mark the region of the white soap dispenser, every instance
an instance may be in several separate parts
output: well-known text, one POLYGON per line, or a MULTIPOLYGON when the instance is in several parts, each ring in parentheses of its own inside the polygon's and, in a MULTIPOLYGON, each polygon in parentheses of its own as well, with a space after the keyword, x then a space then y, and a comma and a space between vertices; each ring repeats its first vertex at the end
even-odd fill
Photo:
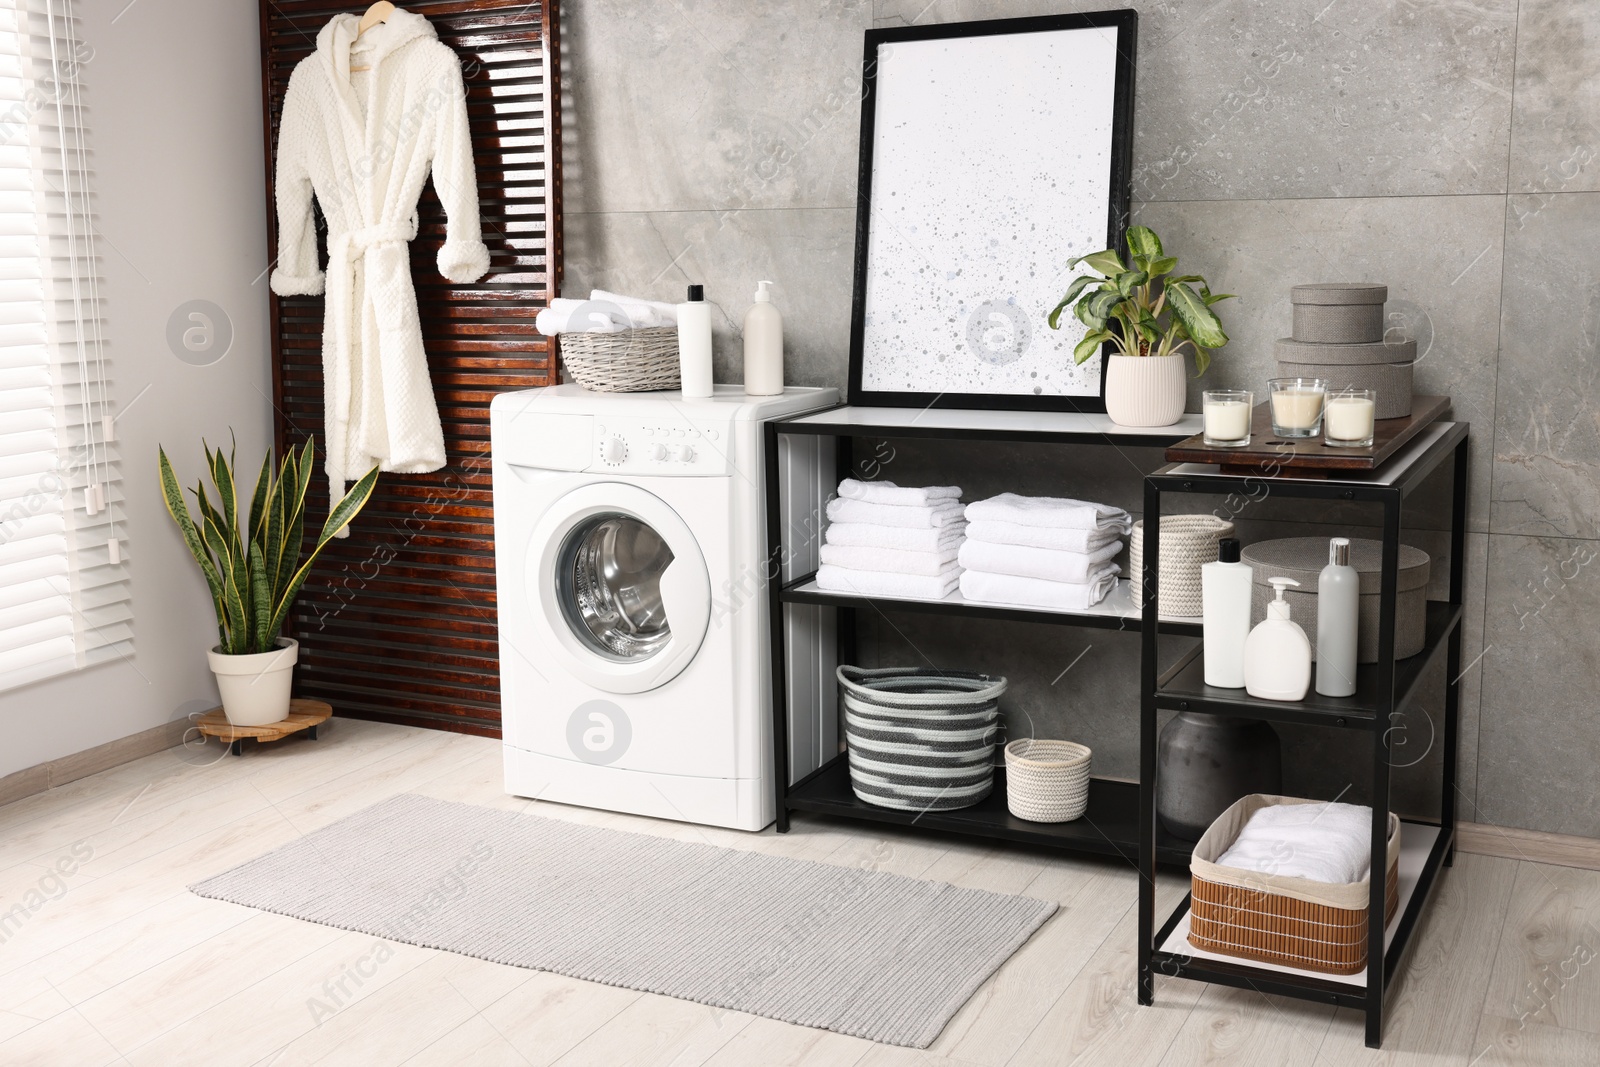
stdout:
POLYGON ((1247 693, 1255 698, 1289 702, 1300 701, 1305 697, 1311 681, 1311 646, 1302 628, 1291 620, 1291 605, 1283 598, 1286 588, 1300 585, 1297 581, 1284 577, 1271 577, 1268 582, 1275 588, 1275 598, 1267 604, 1267 618, 1252 630, 1246 642, 1244 656, 1244 680, 1247 693))
POLYGON ((760 396, 777 395, 783 393, 783 361, 782 316, 771 300, 768 288, 773 284, 769 281, 760 281, 751 307, 744 320, 744 390, 747 395, 760 396))

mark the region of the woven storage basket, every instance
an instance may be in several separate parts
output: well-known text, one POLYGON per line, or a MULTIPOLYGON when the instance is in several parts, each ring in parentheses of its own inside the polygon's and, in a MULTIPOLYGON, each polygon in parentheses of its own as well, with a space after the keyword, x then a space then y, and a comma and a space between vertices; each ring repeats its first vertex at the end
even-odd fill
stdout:
MULTIPOLYGON (((1221 954, 1326 973, 1353 974, 1366 969, 1370 874, 1359 882, 1336 886, 1302 878, 1260 873, 1219 866, 1215 862, 1231 845, 1253 812, 1274 804, 1318 804, 1311 800, 1254 794, 1242 798, 1220 815, 1196 845, 1191 862, 1192 888, 1189 942, 1197 948, 1221 954)), ((1398 866, 1401 821, 1390 813, 1386 856, 1385 917, 1392 924, 1399 910, 1398 866)))
MULTIPOLYGON (((1219 559, 1218 541, 1233 535, 1233 523, 1213 515, 1174 515, 1162 517, 1159 580, 1160 599, 1159 612, 1162 616, 1195 617, 1202 615, 1201 576, 1200 566, 1219 559)), ((1144 522, 1140 520, 1134 523, 1130 545, 1130 569, 1133 595, 1136 603, 1142 603, 1144 522)))
POLYGON ((559 347, 562 360, 572 378, 588 390, 599 392, 638 392, 676 389, 680 387, 679 353, 676 326, 627 330, 616 333, 573 332, 560 335, 559 347))
POLYGON ((859 799, 875 805, 909 811, 937 811, 968 807, 985 799, 992 791, 1000 696, 1008 686, 1005 679, 971 672, 892 668, 872 670, 842 665, 836 671, 845 708, 845 726, 852 788, 859 799))
POLYGON ((1092 750, 1082 744, 1060 740, 1018 739, 1005 746, 1007 805, 1012 815, 1031 822, 1050 823, 1070 821, 1081 817, 1087 808, 1092 750))

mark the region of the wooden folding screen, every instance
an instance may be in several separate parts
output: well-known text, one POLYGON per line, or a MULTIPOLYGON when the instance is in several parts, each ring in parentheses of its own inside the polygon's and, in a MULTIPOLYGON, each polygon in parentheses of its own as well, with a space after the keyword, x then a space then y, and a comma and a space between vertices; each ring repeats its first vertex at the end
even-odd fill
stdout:
MULTIPOLYGON (((326 550, 292 615, 289 633, 301 642, 296 692, 332 702, 337 714, 498 736, 500 719, 493 532, 489 461, 489 404, 497 392, 551 384, 556 380, 554 349, 534 330, 534 316, 559 289, 561 271, 558 56, 556 0, 407 0, 402 7, 427 17, 462 60, 490 273, 479 283, 458 286, 439 275, 434 258, 444 238, 444 216, 430 184, 419 205, 420 229, 410 251, 430 371, 444 426, 448 466, 427 475, 382 475, 374 497, 352 528, 352 535, 326 550)), ((313 482, 308 539, 327 514, 327 491, 322 477, 322 297, 271 299, 276 437, 279 450, 317 434, 319 476, 313 482)), ((334 15, 367 7, 319 0, 260 0, 269 203, 282 97, 294 66, 314 50, 317 33, 334 15)), ((269 222, 272 254, 276 254, 276 217, 269 222)))

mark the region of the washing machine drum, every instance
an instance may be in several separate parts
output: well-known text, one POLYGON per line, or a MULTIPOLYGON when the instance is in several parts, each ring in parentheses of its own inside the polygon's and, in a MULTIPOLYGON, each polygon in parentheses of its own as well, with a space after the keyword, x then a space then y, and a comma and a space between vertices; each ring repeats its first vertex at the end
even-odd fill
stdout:
POLYGON ((604 514, 589 519, 570 532, 558 558, 558 597, 574 632, 594 649, 625 661, 648 658, 670 643, 671 627, 660 592, 661 577, 675 557, 660 533, 643 521, 630 515, 604 514))
POLYGON ((568 671, 595 688, 614 693, 639 693, 665 684, 685 669, 701 645, 709 623, 711 591, 705 560, 687 524, 661 499, 637 487, 618 482, 584 486, 561 499, 538 524, 530 540, 527 572, 535 619, 568 671))

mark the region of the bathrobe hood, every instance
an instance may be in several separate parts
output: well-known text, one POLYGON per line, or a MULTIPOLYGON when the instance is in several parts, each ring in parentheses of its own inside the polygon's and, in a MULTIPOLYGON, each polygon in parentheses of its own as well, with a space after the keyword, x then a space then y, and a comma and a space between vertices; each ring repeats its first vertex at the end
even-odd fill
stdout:
POLYGON ((336 15, 318 34, 316 51, 298 64, 290 77, 278 132, 276 169, 277 257, 270 285, 279 296, 324 295, 323 362, 325 468, 333 500, 372 465, 397 474, 436 471, 446 464, 442 427, 430 379, 417 305, 409 244, 418 234, 417 200, 430 179, 446 214, 445 238, 434 257, 440 274, 458 285, 476 281, 489 269, 489 252, 483 243, 461 60, 423 16, 401 10, 361 35, 356 14, 336 15), (327 270, 320 269, 313 198, 327 220, 327 270))

